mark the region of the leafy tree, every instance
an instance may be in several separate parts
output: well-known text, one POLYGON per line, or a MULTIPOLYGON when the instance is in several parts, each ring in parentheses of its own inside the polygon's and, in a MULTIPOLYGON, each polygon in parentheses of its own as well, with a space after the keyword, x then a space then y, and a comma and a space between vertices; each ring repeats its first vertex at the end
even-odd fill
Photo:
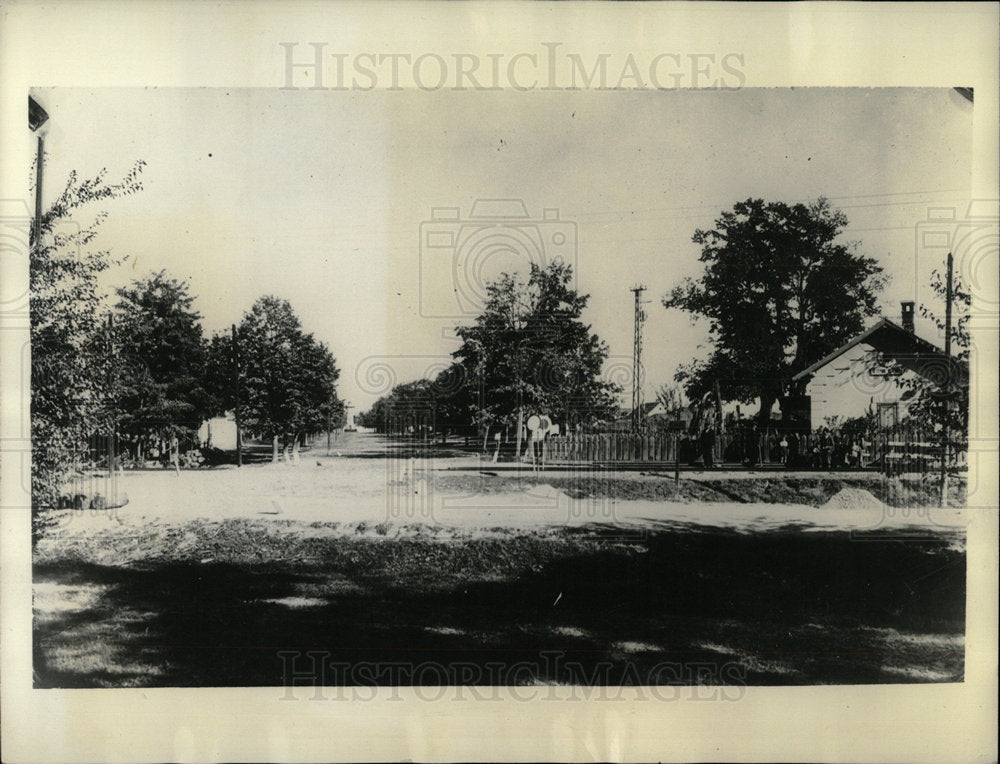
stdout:
MULTIPOLYGON (((907 415, 910 422, 915 422, 947 439, 951 448, 950 471, 954 472, 960 460, 958 456, 968 450, 970 389, 969 384, 971 294, 957 273, 953 276, 952 293, 951 357, 929 361, 924 374, 908 374, 900 364, 894 361, 890 362, 888 373, 902 390, 901 399, 909 402, 907 415)), ((935 324, 943 337, 947 330, 945 318, 934 308, 923 303, 920 307, 921 315, 935 324)), ((932 273, 931 288, 944 304, 947 299, 946 282, 941 272, 935 269, 932 273)), ((865 359, 869 368, 883 365, 883 359, 873 352, 865 359)))
POLYGON ((456 362, 441 371, 434 379, 431 388, 436 428, 444 437, 450 432, 468 433, 473 424, 473 385, 470 385, 465 367, 456 362))
POLYGON ((404 435, 409 432, 415 434, 426 434, 433 429, 435 417, 435 393, 432 380, 426 379, 419 379, 414 381, 397 385, 390 394, 384 411, 386 432, 404 435))
POLYGON ((146 162, 138 161, 119 182, 108 183, 104 169, 92 179, 80 180, 73 171, 60 195, 42 216, 36 232, 32 231, 29 270, 30 298, 32 476, 32 505, 36 510, 57 504, 65 478, 88 458, 88 439, 95 435, 108 435, 112 424, 107 416, 107 338, 97 277, 116 261, 109 251, 95 248, 99 228, 107 212, 98 212, 83 225, 85 207, 134 193, 142 188, 139 176, 146 162))
POLYGON ((822 198, 808 205, 749 199, 722 213, 711 230, 696 230, 692 241, 702 247, 700 259, 705 265, 704 274, 697 280, 687 279, 663 298, 663 304, 708 319, 712 354, 705 360, 682 367, 676 376, 691 398, 702 396, 718 380, 723 398, 747 403, 760 399, 760 424, 768 422, 774 402, 804 391, 793 384, 790 378, 862 331, 866 318, 877 314, 876 298, 884 283, 881 267, 871 258, 857 254, 858 244, 838 241, 848 222, 846 216, 822 198))
POLYGON ((362 426, 375 428, 376 432, 401 435, 413 432, 435 432, 444 437, 450 432, 466 430, 471 422, 470 392, 464 368, 460 364, 454 363, 435 375, 433 379, 424 378, 396 385, 390 392, 377 400, 370 409, 359 415, 358 420, 362 426))
POLYGON ((235 394, 236 386, 237 362, 231 332, 216 333, 207 341, 205 355, 205 385, 216 405, 213 415, 219 415, 225 412, 234 410, 236 399, 235 394))
POLYGON ((385 428, 386 416, 385 412, 388 396, 382 396, 373 404, 371 408, 358 414, 356 418, 357 423, 360 427, 371 428, 380 433, 385 433, 385 428))
MULTIPOLYGON (((417 422, 417 415, 421 412, 430 413, 431 380, 421 379, 395 385, 390 392, 378 399, 369 410, 359 415, 359 423, 363 426, 374 428, 377 432, 385 434, 405 434, 408 423, 417 422)), ((429 416, 424 418, 429 422, 429 416)))
POLYGON ((506 272, 487 286, 487 300, 483 312, 473 325, 459 327, 455 330, 464 343, 454 355, 464 367, 470 396, 469 402, 476 421, 487 432, 491 426, 517 425, 520 434, 525 412, 545 412, 568 424, 608 417, 614 410, 619 387, 601 378, 603 364, 608 355, 607 345, 580 318, 589 298, 570 288, 571 266, 555 263, 544 269, 533 263, 526 283, 506 272))
POLYGON ((135 281, 131 286, 117 289, 118 301, 114 312, 118 356, 127 374, 117 393, 116 407, 120 411, 119 430, 136 451, 136 456, 141 459, 143 446, 151 441, 167 439, 176 436, 183 442, 195 442, 200 424, 215 412, 218 406, 206 386, 206 344, 200 323, 201 316, 193 307, 194 300, 185 282, 170 278, 162 271, 145 279, 135 281))
POLYGON ((341 421, 344 409, 335 389, 339 374, 335 359, 326 345, 302 330, 300 322, 288 302, 272 296, 259 298, 236 329, 237 349, 233 347, 231 336, 225 333, 214 336, 209 347, 208 377, 213 380, 213 388, 222 406, 235 406, 235 375, 239 375, 241 393, 239 411, 242 425, 249 433, 273 442, 273 459, 277 460, 278 444, 296 449, 304 436, 324 431, 331 423, 341 421))
POLYGON ((680 411, 684 408, 683 395, 679 385, 669 385, 663 384, 656 391, 656 399, 659 404, 662 405, 667 415, 672 417, 677 416, 680 411))

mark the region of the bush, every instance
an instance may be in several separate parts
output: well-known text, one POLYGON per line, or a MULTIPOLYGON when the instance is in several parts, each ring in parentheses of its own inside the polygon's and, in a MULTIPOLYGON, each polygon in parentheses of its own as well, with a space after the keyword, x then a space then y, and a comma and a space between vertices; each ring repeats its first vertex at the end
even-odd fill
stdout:
POLYGON ((181 454, 179 461, 180 467, 187 469, 193 469, 202 466, 204 462, 204 457, 200 449, 192 449, 181 454))
POLYGON ((202 458, 201 465, 210 467, 233 462, 233 460, 229 452, 223 450, 215 447, 205 447, 200 449, 200 453, 202 458))

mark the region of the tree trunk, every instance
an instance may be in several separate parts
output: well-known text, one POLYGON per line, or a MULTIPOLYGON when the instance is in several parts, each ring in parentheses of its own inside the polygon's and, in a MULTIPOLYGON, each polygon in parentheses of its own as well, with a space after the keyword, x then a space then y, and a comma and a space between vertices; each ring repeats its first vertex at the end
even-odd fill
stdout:
POLYGON ((758 423, 758 429, 762 432, 766 430, 770 424, 770 417, 774 404, 778 397, 774 392, 762 393, 760 398, 761 404, 757 419, 758 423))
POLYGON ((278 444, 278 436, 275 434, 272 439, 272 463, 278 463, 278 451, 279 453, 278 444))
POLYGON ((758 415, 756 444, 754 444, 755 454, 755 463, 763 463, 768 461, 769 456, 764 445, 767 441, 770 424, 771 412, 774 404, 778 397, 775 392, 769 391, 761 396, 761 407, 758 415))
POLYGON ((523 414, 522 407, 518 405, 517 416, 517 430, 516 437, 517 441, 516 448, 516 452, 518 460, 522 459, 521 447, 523 431, 523 414))
POLYGON ((300 437, 297 433, 293 441, 292 454, 292 458, 295 463, 299 462, 300 441, 300 437))

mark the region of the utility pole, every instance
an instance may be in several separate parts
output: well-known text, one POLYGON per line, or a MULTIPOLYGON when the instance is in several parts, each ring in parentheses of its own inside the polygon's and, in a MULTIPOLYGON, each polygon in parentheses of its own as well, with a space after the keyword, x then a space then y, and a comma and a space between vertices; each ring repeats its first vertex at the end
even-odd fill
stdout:
POLYGON ((950 358, 951 348, 951 334, 953 289, 953 254, 949 251, 947 258, 946 292, 945 333, 945 355, 950 358))
POLYGON ((520 345, 519 344, 517 356, 517 384, 516 391, 517 413, 516 447, 515 458, 518 463, 522 460, 522 454, 521 449, 523 430, 522 394, 521 385, 521 379, 522 373, 521 368, 522 362, 520 345))
POLYGON ((326 455, 329 456, 331 455, 331 443, 332 421, 332 405, 328 412, 327 433, 327 442, 326 455))
POLYGON ((46 111, 29 95, 29 127, 37 136, 35 206, 33 226, 33 242, 38 246, 41 230, 42 198, 42 178, 44 147, 44 141, 42 133, 38 132, 43 125, 47 122, 49 117, 46 111))
POLYGON ((953 286, 953 254, 949 251, 947 258, 945 324, 945 360, 947 364, 942 403, 944 411, 942 426, 943 445, 942 449, 940 503, 942 507, 947 506, 948 494, 948 463, 950 456, 950 434, 949 421, 951 409, 950 395, 952 390, 951 379, 952 372, 951 363, 951 337, 953 286))
POLYGON ((117 453, 116 449, 117 427, 117 415, 115 394, 116 388, 115 382, 114 331, 113 314, 109 313, 107 317, 107 379, 110 407, 110 427, 108 447, 108 461, 110 485, 111 489, 108 498, 110 502, 117 503, 117 453))
POLYGON ((240 412, 241 404, 240 365, 240 359, 238 339, 236 325, 232 324, 231 328, 232 334, 234 374, 235 392, 235 397, 234 416, 236 428, 237 464, 238 468, 242 466, 242 443, 241 420, 240 412))
POLYGON ((42 197, 42 173, 44 146, 44 140, 42 135, 38 135, 37 139, 36 178, 35 201, 34 232, 34 240, 37 246, 39 241, 41 229, 42 197))
POLYGON ((637 432, 641 430, 643 422, 643 391, 644 373, 642 363, 642 328, 646 315, 642 305, 648 303, 642 299, 642 294, 647 288, 643 285, 636 285, 629 290, 634 293, 634 329, 633 362, 632 419, 632 429, 637 432))

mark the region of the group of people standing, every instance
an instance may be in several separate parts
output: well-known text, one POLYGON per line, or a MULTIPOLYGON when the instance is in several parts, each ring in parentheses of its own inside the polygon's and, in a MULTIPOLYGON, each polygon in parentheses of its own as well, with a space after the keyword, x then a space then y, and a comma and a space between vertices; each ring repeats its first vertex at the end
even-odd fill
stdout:
MULTIPOLYGON (((755 419, 735 420, 725 422, 725 430, 730 436, 725 443, 723 459, 732 462, 738 462, 747 467, 753 467, 766 462, 784 465, 791 469, 827 469, 858 468, 863 466, 865 445, 860 438, 850 436, 830 427, 822 427, 811 433, 804 433, 761 428, 755 419)), ((692 465, 702 464, 707 470, 717 466, 716 450, 723 428, 720 408, 710 392, 688 406, 691 414, 680 458, 692 465)))
POLYGON ((849 436, 829 427, 821 427, 815 433, 802 435, 792 432, 778 436, 778 459, 787 466, 811 469, 861 468, 864 451, 864 444, 861 438, 849 436))
POLYGON ((693 446, 692 463, 700 456, 704 467, 709 470, 715 467, 715 448, 717 443, 719 427, 721 427, 720 408, 711 393, 707 393, 700 401, 692 401, 689 408, 692 416, 688 429, 688 436, 693 446))

